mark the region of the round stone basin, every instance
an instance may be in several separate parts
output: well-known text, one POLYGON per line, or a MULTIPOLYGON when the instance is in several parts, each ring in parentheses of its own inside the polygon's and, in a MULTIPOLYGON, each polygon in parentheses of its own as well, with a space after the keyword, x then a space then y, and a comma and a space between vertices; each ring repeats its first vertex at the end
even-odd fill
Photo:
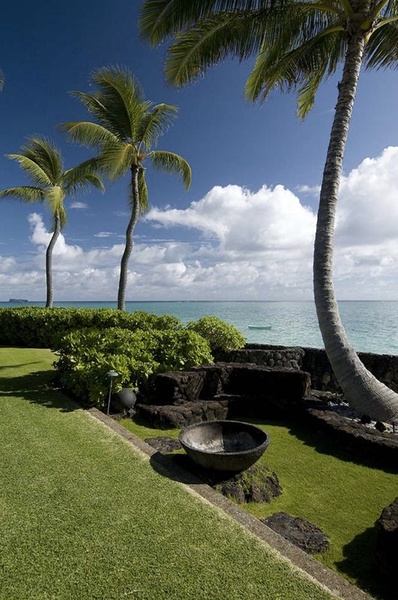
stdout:
POLYGON ((245 422, 226 420, 210 421, 191 425, 181 430, 179 437, 180 443, 190 457, 199 465, 205 468, 223 471, 241 471, 247 469, 260 458, 268 446, 270 439, 269 435, 256 426, 245 422))

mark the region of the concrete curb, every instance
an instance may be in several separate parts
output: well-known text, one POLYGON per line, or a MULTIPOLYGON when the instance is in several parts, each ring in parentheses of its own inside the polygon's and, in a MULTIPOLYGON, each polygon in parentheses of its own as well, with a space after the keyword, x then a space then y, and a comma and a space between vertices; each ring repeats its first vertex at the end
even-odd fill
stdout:
POLYGON ((258 519, 252 516, 181 467, 173 462, 143 441, 111 418, 95 408, 91 408, 88 412, 93 417, 111 429, 150 458, 155 469, 161 473, 185 485, 208 502, 227 514, 253 534, 268 545, 282 557, 338 598, 345 600, 373 600, 373 597, 364 592, 327 567, 323 565, 265 525, 258 519))

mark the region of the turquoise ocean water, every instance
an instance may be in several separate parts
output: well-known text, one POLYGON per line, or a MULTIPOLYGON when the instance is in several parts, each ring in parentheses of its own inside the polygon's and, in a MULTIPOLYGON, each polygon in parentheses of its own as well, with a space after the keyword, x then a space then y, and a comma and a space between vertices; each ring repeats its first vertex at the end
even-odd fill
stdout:
MULTIPOLYGON (((197 301, 161 302, 126 302, 126 309, 131 312, 140 310, 157 314, 169 314, 177 316, 184 324, 206 315, 214 315, 236 326, 245 336, 249 342, 265 344, 290 345, 297 345, 322 348, 323 344, 319 330, 313 302, 201 302, 197 301), (250 330, 248 325, 263 326, 271 326, 271 330, 250 330)), ((380 354, 398 354, 398 301, 347 301, 339 303, 340 314, 350 340, 357 351, 372 352, 380 354)), ((84 308, 116 308, 116 302, 56 302, 54 306, 84 308)), ((8 302, 0 302, 0 308, 22 305, 8 302)), ((29 302, 27 306, 45 306, 42 302, 29 302)))

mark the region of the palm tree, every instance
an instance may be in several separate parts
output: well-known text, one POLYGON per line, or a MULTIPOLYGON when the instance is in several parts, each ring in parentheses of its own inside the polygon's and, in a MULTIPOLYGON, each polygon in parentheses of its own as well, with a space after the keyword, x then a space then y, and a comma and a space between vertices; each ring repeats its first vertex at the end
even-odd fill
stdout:
POLYGON ((154 104, 144 98, 142 87, 130 71, 124 68, 111 66, 95 70, 91 77, 91 82, 98 89, 92 94, 73 92, 94 117, 95 122, 70 122, 60 125, 72 140, 97 149, 99 155, 94 159, 97 168, 108 176, 110 180, 117 180, 130 172, 129 202, 130 206, 130 217, 126 231, 125 248, 121 259, 118 295, 118 309, 124 310, 128 271, 128 263, 133 247, 133 236, 135 227, 140 217, 148 208, 148 192, 145 177, 144 163, 148 159, 154 168, 180 175, 186 188, 190 188, 191 170, 189 164, 179 155, 169 151, 152 150, 159 137, 172 122, 178 110, 176 106, 164 104, 154 104))
POLYGON ((66 222, 66 212, 64 202, 66 197, 75 193, 79 190, 83 190, 93 186, 103 191, 103 186, 101 180, 93 170, 89 161, 65 171, 61 154, 58 148, 50 141, 43 137, 30 137, 20 154, 6 154, 7 157, 17 161, 21 168, 35 185, 10 188, 0 191, 0 197, 14 197, 26 203, 41 202, 46 202, 51 212, 52 218, 52 235, 46 251, 46 307, 53 307, 53 293, 52 260, 53 250, 60 233, 66 222))
POLYGON ((165 67, 167 81, 180 86, 194 79, 210 66, 229 56, 238 56, 241 60, 255 56, 255 63, 246 85, 246 99, 265 99, 272 90, 298 90, 298 117, 304 118, 313 105, 318 86, 342 64, 342 73, 323 175, 314 249, 314 294, 319 323, 327 355, 347 400, 359 411, 381 421, 398 420, 398 395, 378 381, 365 369, 348 340, 341 321, 333 286, 333 240, 336 209, 346 143, 361 66, 369 68, 396 68, 398 64, 398 0, 190 0, 146 0, 143 5, 140 24, 141 34, 155 44, 167 38, 175 38, 168 52, 165 67))

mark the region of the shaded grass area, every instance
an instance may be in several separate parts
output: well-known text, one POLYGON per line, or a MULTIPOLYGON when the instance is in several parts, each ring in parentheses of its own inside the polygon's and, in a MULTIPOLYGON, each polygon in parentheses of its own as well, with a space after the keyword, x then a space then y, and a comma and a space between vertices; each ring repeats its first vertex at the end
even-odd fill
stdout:
POLYGON ((153 470, 147 458, 60 393, 50 388, 53 355, 48 351, 0 348, 0 434, 2 453, 0 464, 0 600, 93 599, 108 600, 130 598, 139 600, 188 599, 241 600, 250 599, 328 600, 331 596, 296 570, 243 528, 176 482, 163 477, 153 470))
MULTIPOLYGON (((398 469, 383 469, 380 464, 375 464, 370 456, 366 463, 360 462, 349 452, 320 432, 313 432, 301 424, 275 421, 259 422, 242 416, 240 420, 253 422, 264 428, 271 435, 271 443, 260 461, 276 472, 284 493, 269 504, 252 503, 240 506, 255 516, 262 518, 277 512, 284 512, 307 519, 322 529, 331 542, 331 547, 325 554, 315 556, 320 561, 363 589, 385 600, 395 600, 396 590, 387 589, 385 580, 379 575, 374 559, 376 540, 375 523, 382 511, 398 494, 398 469)), ((178 430, 155 430, 126 419, 121 423, 142 439, 159 435, 178 437, 178 430)))

